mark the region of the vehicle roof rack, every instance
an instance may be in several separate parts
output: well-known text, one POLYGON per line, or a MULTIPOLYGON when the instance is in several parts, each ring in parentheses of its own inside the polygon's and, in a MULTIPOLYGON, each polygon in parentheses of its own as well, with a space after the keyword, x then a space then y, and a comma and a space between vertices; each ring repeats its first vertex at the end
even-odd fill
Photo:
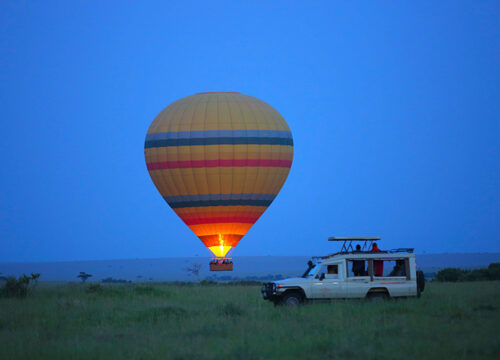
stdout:
POLYGON ((399 248, 395 249, 392 249, 387 252, 390 253, 400 253, 404 252, 408 253, 412 253, 414 252, 414 248, 399 248))
POLYGON ((352 245, 353 240, 354 241, 364 242, 361 247, 361 251, 370 251, 371 248, 374 241, 379 241, 382 239, 379 237, 329 237, 327 241, 339 241, 337 242, 343 241, 343 244, 340 253, 346 253, 355 251, 352 245))

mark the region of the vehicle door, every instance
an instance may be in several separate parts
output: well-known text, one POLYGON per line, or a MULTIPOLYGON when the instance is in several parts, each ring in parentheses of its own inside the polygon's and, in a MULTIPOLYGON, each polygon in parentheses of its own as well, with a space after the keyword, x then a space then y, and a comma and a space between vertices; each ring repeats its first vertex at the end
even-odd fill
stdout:
POLYGON ((346 264, 346 268, 345 270, 347 275, 346 279, 347 289, 347 296, 350 298, 364 298, 371 287, 372 286, 370 273, 372 273, 372 262, 365 259, 357 258, 355 259, 347 259, 346 264), (360 271, 352 270, 358 268, 361 263, 362 263, 364 271, 360 271))
POLYGON ((314 299, 342 298, 347 297, 347 291, 345 279, 343 262, 334 262, 336 263, 322 264, 315 276, 312 283, 311 290, 314 299))

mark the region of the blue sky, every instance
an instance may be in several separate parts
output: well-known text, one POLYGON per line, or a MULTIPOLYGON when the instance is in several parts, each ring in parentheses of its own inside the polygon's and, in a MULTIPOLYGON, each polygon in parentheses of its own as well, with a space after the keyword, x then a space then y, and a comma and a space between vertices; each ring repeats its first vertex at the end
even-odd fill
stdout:
POLYGON ((236 248, 233 255, 316 255, 335 250, 327 236, 382 235, 381 248, 415 247, 417 252, 499 252, 500 225, 500 58, 499 3, 494 1, 392 2, 261 2, 257 1, 197 2, 52 1, 41 2, 1 1, 0 6, 0 189, 0 262, 195 256, 211 255, 161 198, 148 176, 143 155, 144 138, 150 122, 165 106, 182 97, 204 91, 237 91, 260 98, 275 107, 286 119, 294 135, 295 155, 290 175, 277 199, 236 248))

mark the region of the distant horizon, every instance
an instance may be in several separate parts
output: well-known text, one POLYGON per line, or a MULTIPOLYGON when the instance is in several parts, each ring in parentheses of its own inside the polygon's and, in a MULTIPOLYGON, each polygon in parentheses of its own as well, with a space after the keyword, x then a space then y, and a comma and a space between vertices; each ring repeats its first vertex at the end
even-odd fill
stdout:
MULTIPOLYGON (((299 256, 242 256, 233 258, 233 271, 223 272, 209 272, 209 259, 201 257, 189 257, 137 259, 89 260, 71 261, 8 263, 0 263, 1 276, 19 276, 23 274, 41 273, 40 281, 75 281, 77 275, 82 271, 92 274, 94 282, 109 278, 136 281, 181 281, 193 279, 186 270, 192 264, 200 264, 200 277, 207 279, 262 279, 267 276, 295 277, 302 274, 312 256, 303 255, 299 256)), ((457 267, 466 269, 487 267, 491 263, 500 262, 500 253, 493 253, 451 254, 416 254, 416 267, 429 275, 443 268, 450 267, 457 267)))
MULTIPOLYGON (((152 260, 175 259, 187 259, 206 258, 207 260, 214 257, 212 256, 207 256, 195 255, 193 256, 175 256, 153 257, 129 258, 113 258, 91 259, 58 260, 36 261, 18 261, 16 262, 0 261, 0 264, 24 264, 37 263, 82 262, 109 261, 117 261, 140 260, 152 260)), ((481 252, 477 251, 475 252, 422 252, 423 253, 413 252, 417 255, 464 255, 471 254, 469 255, 479 254, 500 255, 500 251, 486 252, 481 252)), ((329 254, 320 255, 316 254, 302 254, 300 255, 250 255, 232 256, 229 258, 234 258, 267 257, 306 257, 325 256, 329 254)))

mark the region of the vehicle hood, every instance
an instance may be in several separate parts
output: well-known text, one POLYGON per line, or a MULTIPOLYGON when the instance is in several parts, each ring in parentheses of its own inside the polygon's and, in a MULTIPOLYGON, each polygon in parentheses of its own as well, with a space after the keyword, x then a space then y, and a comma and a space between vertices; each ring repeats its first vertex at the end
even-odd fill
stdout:
POLYGON ((277 284, 279 284, 285 286, 293 284, 302 283, 306 282, 309 280, 306 278, 298 277, 296 278, 290 278, 282 280, 276 281, 274 282, 277 284))

